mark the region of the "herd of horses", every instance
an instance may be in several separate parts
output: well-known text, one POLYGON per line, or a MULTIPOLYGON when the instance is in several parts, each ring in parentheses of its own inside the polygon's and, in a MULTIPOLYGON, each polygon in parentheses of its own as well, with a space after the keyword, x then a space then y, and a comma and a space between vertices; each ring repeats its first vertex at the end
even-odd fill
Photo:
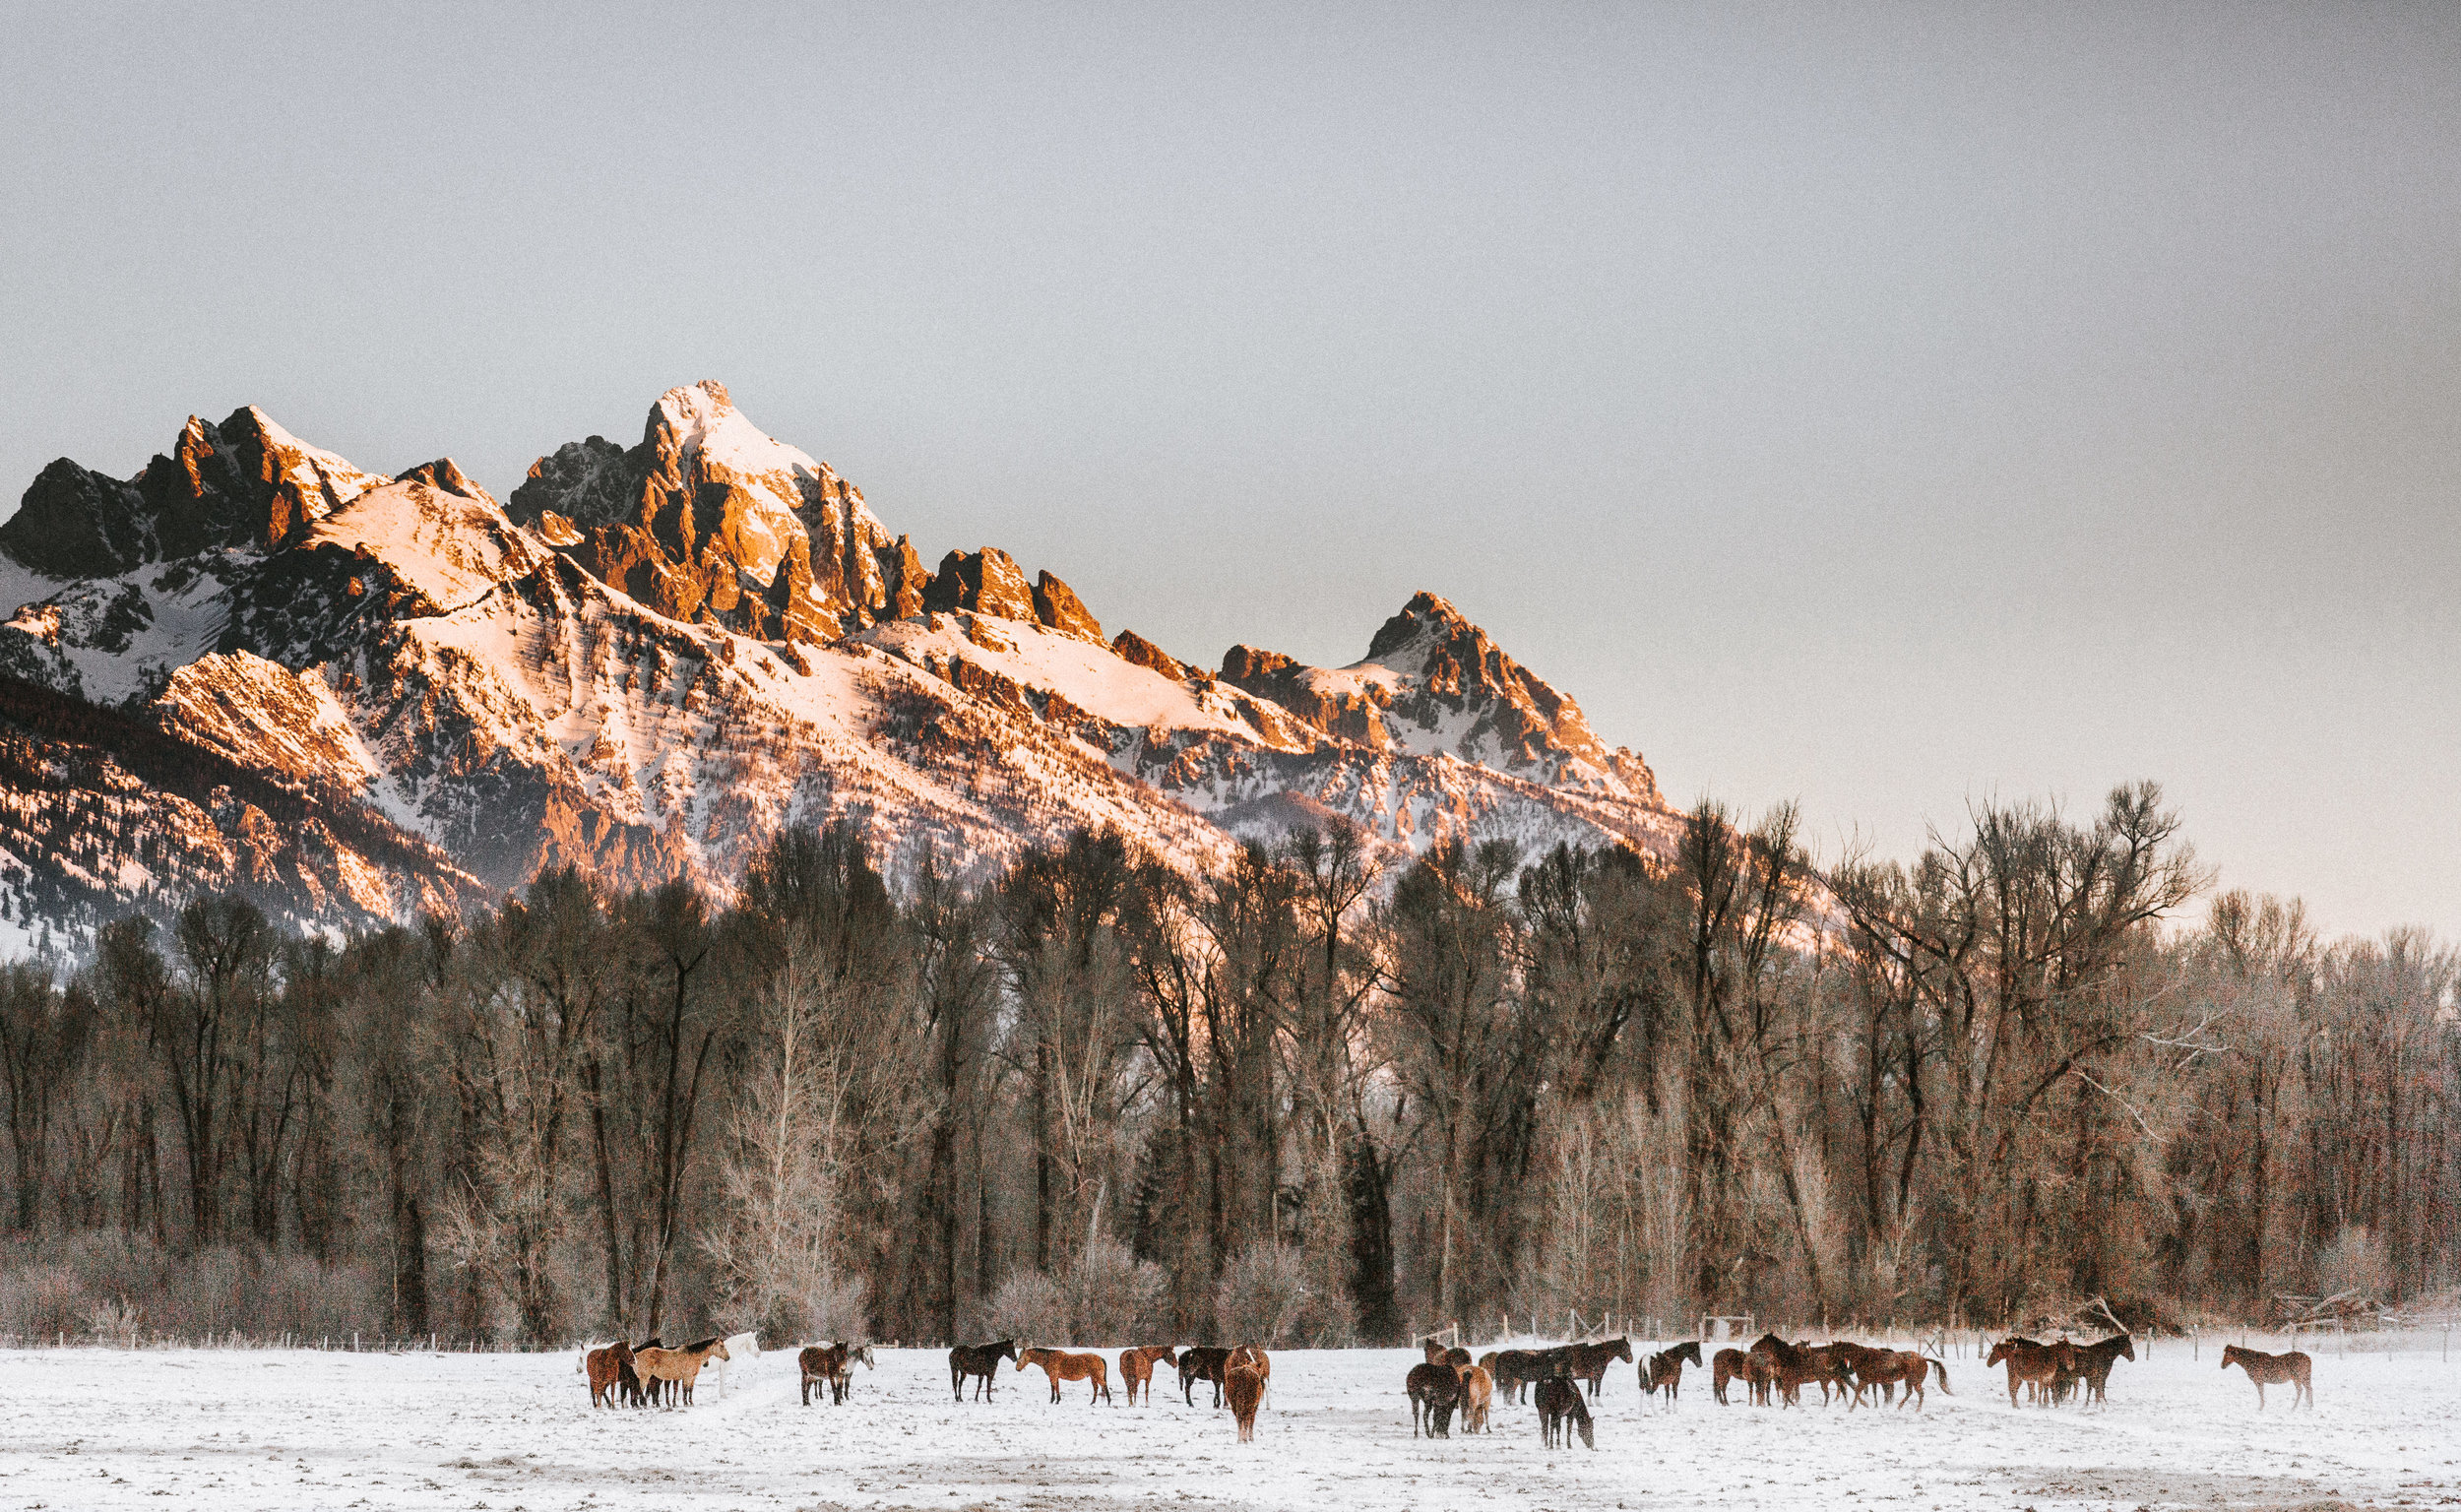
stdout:
MULTIPOLYGON (((1465 1433, 1485 1433, 1496 1395, 1515 1403, 1535 1398, 1544 1444, 1569 1446, 1573 1434, 1594 1450, 1594 1420, 1583 1395, 1598 1397, 1609 1365, 1636 1362, 1631 1340, 1621 1337, 1536 1350, 1500 1350, 1474 1358, 1469 1350, 1427 1342, 1405 1381, 1415 1436, 1449 1437, 1457 1414, 1465 1433)), ((1876 1388, 1882 1405, 1923 1409, 1928 1382, 1948 1393, 1947 1365, 1935 1356, 1843 1341, 1787 1343, 1772 1332, 1745 1349, 1721 1349, 1709 1364, 1717 1403, 1730 1406, 1729 1387, 1740 1381, 1754 1406, 1800 1406, 1803 1387, 1818 1384, 1824 1406, 1837 1399, 1853 1411, 1876 1388)), ((1130 1404, 1150 1399, 1157 1366, 1175 1367, 1187 1406, 1200 1382, 1213 1384, 1215 1409, 1230 1405, 1241 1443, 1249 1441, 1270 1380, 1271 1360, 1261 1347, 1138 1346, 1118 1354, 1118 1374, 1130 1404)), ((2010 1337, 1992 1346, 1985 1367, 2005 1367, 2010 1404, 2107 1403, 2107 1381, 2116 1361, 2136 1359, 2131 1336, 2121 1333, 2088 1344, 2010 1337)), ((637 1347, 621 1342, 585 1352, 582 1360, 594 1407, 690 1404, 697 1378, 709 1361, 729 1359, 728 1339, 714 1337, 670 1350, 654 1338, 637 1347)), ((971 1379, 978 1401, 992 1397, 1000 1362, 1044 1369, 1052 1403, 1062 1400, 1062 1383, 1088 1382, 1090 1406, 1113 1402, 1108 1361, 1102 1354, 1024 1346, 1014 1339, 954 1348, 948 1354, 953 1396, 962 1403, 971 1379)), ((797 1355, 803 1405, 824 1387, 835 1404, 847 1402, 853 1363, 874 1366, 871 1346, 840 1342, 803 1348, 797 1355)), ((2267 1385, 2287 1384, 2312 1410, 2311 1361, 2303 1352, 2271 1354, 2235 1345, 2225 1348, 2221 1367, 2241 1366, 2255 1387, 2261 1409, 2267 1385)), ((1684 1365, 1703 1366, 1700 1345, 1687 1342, 1636 1361, 1643 1394, 1677 1400, 1684 1365)))

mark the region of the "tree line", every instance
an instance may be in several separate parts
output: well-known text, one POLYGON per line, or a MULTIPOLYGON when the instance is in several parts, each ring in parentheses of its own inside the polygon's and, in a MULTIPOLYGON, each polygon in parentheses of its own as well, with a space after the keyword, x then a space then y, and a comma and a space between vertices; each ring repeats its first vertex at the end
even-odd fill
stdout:
POLYGON ((1788 807, 1749 823, 1708 801, 1684 816, 1672 854, 1446 843, 1389 871, 1357 830, 1304 827, 1191 875, 1106 833, 1077 833, 969 886, 932 864, 892 890, 852 825, 780 834, 726 899, 681 884, 625 893, 556 870, 491 909, 343 938, 285 937, 240 896, 200 897, 168 920, 119 919, 72 976, 25 962, 0 970, 0 1086, 8 1146, 0 1333, 184 1328, 196 1315, 281 1327, 268 1297, 337 1326, 534 1344, 760 1327, 782 1338, 1254 1338, 1277 1344, 1390 1343, 1442 1324, 1610 1310, 1683 1326, 1698 1313, 2003 1323, 2106 1301, 2135 1325, 2270 1314, 2282 1295, 2355 1291, 2389 1304, 2461 1283, 2461 1045, 2454 952, 2419 931, 2324 942, 2296 904, 2210 889, 2156 788, 2136 785, 2081 822, 2045 803, 1987 804, 1908 865, 1856 856, 1815 869, 1788 807))

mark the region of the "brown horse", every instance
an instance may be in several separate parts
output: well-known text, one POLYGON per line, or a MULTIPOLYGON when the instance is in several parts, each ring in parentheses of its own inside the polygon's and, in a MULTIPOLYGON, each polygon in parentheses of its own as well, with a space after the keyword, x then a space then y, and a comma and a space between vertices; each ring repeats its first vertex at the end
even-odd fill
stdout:
POLYGON ((1925 1393, 1925 1384, 1931 1372, 1936 1370, 1940 1390, 1949 1393, 1944 1363, 1913 1351, 1865 1350, 1856 1367, 1857 1397, 1865 1388, 1876 1385, 1882 1388, 1885 1401, 1892 1400, 1894 1388, 1901 1385, 1906 1389, 1904 1399, 1896 1403, 1901 1411, 1910 1402, 1922 1411, 1925 1393))
POLYGON ((1718 1350, 1712 1359, 1713 1393, 1719 1405, 1731 1405, 1726 1391, 1731 1382, 1745 1378, 1745 1369, 1748 1357, 1743 1351, 1730 1347, 1718 1350))
POLYGON ((1226 1357, 1226 1375, 1229 1368, 1244 1362, 1256 1370, 1269 1386, 1272 1369, 1269 1355, 1258 1345, 1244 1345, 1233 1348, 1226 1357))
POLYGON ((1702 1364, 1698 1343, 1688 1342, 1672 1349, 1654 1354, 1638 1367, 1639 1383, 1645 1394, 1655 1395, 1661 1389, 1665 1389, 1670 1405, 1678 1397, 1682 1366, 1687 1359, 1695 1368, 1702 1364))
POLYGON ((1547 1374, 1546 1352, 1507 1350, 1488 1355, 1482 1363, 1490 1370, 1497 1388, 1511 1401, 1526 1400, 1528 1387, 1547 1374))
POLYGON ((1107 1364, 1099 1354, 1072 1354, 1050 1349, 1027 1349, 1020 1354, 1016 1367, 1020 1373, 1034 1364, 1044 1368, 1050 1385, 1050 1402, 1061 1401, 1060 1383, 1086 1380, 1091 1382, 1089 1405, 1113 1399, 1107 1380, 1107 1364))
POLYGON ((1215 1385, 1214 1406, 1218 1409, 1223 1406, 1224 1377, 1231 1351, 1229 1347, 1191 1347, 1180 1350, 1178 1360, 1184 1402, 1193 1407, 1192 1386, 1199 1381, 1209 1381, 1215 1385))
POLYGON ((1544 1444, 1547 1447, 1569 1447, 1570 1430, 1577 1429, 1585 1446, 1595 1449, 1593 1421, 1578 1385, 1570 1377, 1557 1375, 1546 1378, 1538 1384, 1537 1401, 1544 1444))
POLYGON ((2039 1404, 2050 1406, 2051 1384, 2063 1369, 2073 1370, 2078 1347, 2065 1341, 2048 1345, 2020 1337, 2012 1337, 1995 1344, 1987 1359, 1986 1368, 2005 1362, 2011 1406, 2017 1406, 2020 1382, 2031 1388, 2039 1404))
POLYGON ((2226 1369, 2235 1363, 2242 1367, 2258 1392, 2260 1411, 2265 1403, 2265 1387, 2269 1384, 2292 1384, 2294 1410, 2303 1393, 2308 1408, 2312 1411, 2311 1362, 2307 1354, 2295 1351, 2274 1354, 2232 1345, 2225 1348, 2221 1367, 2226 1369))
POLYGON ((1415 1438, 1420 1436, 1422 1422, 1427 1437, 1449 1437, 1451 1417, 1462 1399, 1461 1370, 1447 1363, 1429 1361, 1413 1366, 1406 1379, 1406 1389, 1412 1404, 1415 1438))
POLYGON ((683 1404, 689 1405, 693 1398, 693 1387, 701 1370, 711 1358, 726 1359, 730 1357, 722 1337, 713 1337, 674 1351, 648 1346, 633 1354, 634 1369, 645 1382, 664 1382, 677 1391, 683 1404))
POLYGON ((1237 1429, 1238 1442, 1252 1442, 1255 1418, 1265 1391, 1266 1377, 1261 1351, 1241 1351, 1232 1357, 1226 1370, 1225 1387, 1237 1429))
POLYGON ((1564 1373, 1587 1383, 1590 1395, 1594 1397, 1600 1393, 1608 1366, 1614 1361, 1634 1362, 1634 1355, 1627 1337, 1618 1337, 1611 1340, 1568 1346, 1564 1349, 1568 1358, 1564 1373))
POLYGON ((2083 1385, 2085 1401, 2107 1403, 2107 1383, 2111 1372, 2117 1359, 2135 1360, 2130 1334, 2121 1333, 2091 1344, 2075 1347, 2075 1372, 2083 1385))
POLYGON ((850 1346, 846 1341, 832 1345, 807 1347, 798 1352, 798 1364, 802 1405, 808 1406, 815 1386, 833 1387, 847 1366, 850 1346))
POLYGON ((955 1347, 949 1353, 953 1392, 957 1401, 964 1402, 963 1383, 964 1379, 979 1377, 978 1399, 987 1400, 994 1389, 997 1366, 1002 1358, 1017 1358, 1017 1347, 1013 1339, 979 1345, 955 1347))
POLYGON ((1750 1357, 1763 1362, 1767 1380, 1753 1380, 1755 1401, 1764 1404, 1767 1399, 1766 1385, 1774 1383, 1785 1406, 1798 1406, 1800 1386, 1816 1379, 1825 1382, 1839 1379, 1835 1363, 1826 1355, 1814 1352, 1807 1344, 1789 1344, 1773 1334, 1766 1334, 1751 1347, 1750 1357))
POLYGON ((1464 1433, 1485 1433, 1495 1385, 1491 1374, 1484 1366, 1473 1365, 1460 1370, 1462 1389, 1460 1409, 1464 1433))
POLYGON ((644 1400, 639 1377, 633 1367, 633 1354, 628 1345, 620 1341, 586 1353, 583 1367, 589 1383, 593 1408, 611 1406, 626 1402, 638 1405, 644 1400))
POLYGON ((1140 1388, 1144 1391, 1146 1402, 1150 1405, 1151 1382, 1157 1363, 1176 1366, 1176 1350, 1170 1346, 1130 1347, 1118 1355, 1120 1377, 1131 1404, 1137 1403, 1140 1388))

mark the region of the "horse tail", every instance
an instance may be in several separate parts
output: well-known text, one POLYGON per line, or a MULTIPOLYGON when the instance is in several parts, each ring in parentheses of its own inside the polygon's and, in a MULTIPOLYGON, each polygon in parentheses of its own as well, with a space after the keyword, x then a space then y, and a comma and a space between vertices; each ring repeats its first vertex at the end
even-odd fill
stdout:
POLYGON ((1944 1394, 1953 1395, 1949 1387, 1944 1361, 1938 1358, 1931 1358, 1930 1363, 1936 1372, 1939 1388, 1944 1394))

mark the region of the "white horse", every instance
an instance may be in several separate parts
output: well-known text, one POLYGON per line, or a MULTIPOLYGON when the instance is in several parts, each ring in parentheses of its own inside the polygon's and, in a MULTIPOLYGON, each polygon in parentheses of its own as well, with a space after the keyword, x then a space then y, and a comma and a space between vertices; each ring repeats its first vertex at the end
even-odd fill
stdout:
POLYGON ((731 1358, 740 1356, 749 1360, 761 1354, 757 1331, 747 1331, 725 1339, 726 1353, 721 1355, 719 1367, 721 1396, 725 1397, 731 1358))

